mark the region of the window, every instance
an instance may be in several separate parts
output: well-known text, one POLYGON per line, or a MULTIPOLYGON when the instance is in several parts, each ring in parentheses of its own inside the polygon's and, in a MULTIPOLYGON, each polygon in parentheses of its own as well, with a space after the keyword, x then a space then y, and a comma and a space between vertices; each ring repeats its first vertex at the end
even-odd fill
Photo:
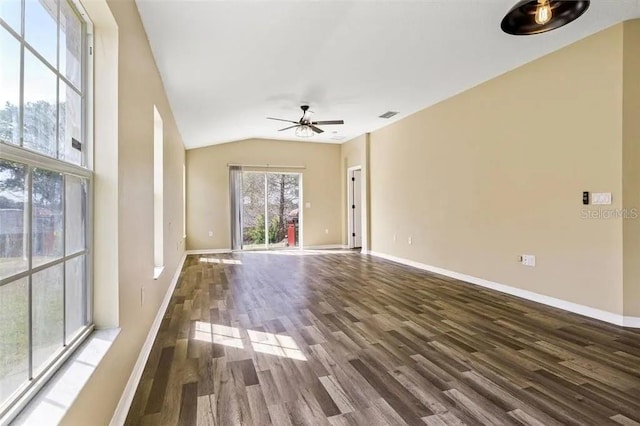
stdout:
POLYGON ((156 107, 154 105, 154 201, 154 261, 155 265, 154 278, 157 279, 161 273, 164 267, 163 254, 164 249, 163 236, 163 148, 164 144, 163 131, 163 121, 156 107))
POLYGON ((25 0, 23 4, 24 12, 24 26, 21 21, 21 4, 19 0, 6 0, 0 6, 0 50, 2 54, 0 67, 0 140, 26 148, 48 156, 83 166, 86 162, 86 149, 84 149, 82 112, 83 108, 83 44, 86 25, 70 3, 64 0, 25 0))
POLYGON ((86 98, 87 30, 89 23, 82 19, 75 5, 66 0, 1 0, 0 5, 0 417, 61 357, 67 355, 67 348, 80 340, 92 323, 90 304, 89 207, 92 172, 87 168, 88 148, 85 117, 86 98))

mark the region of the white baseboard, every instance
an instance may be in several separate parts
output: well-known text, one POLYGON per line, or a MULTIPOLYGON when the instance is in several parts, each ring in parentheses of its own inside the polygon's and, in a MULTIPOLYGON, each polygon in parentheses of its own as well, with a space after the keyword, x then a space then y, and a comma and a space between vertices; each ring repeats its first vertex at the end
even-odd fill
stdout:
POLYGON ((369 251, 370 255, 445 276, 469 283, 501 292, 535 302, 550 306, 620 326, 635 328, 640 328, 640 317, 625 317, 622 315, 578 304, 510 286, 460 273, 402 258, 386 254, 373 251, 369 251))
MULTIPOLYGON (((202 249, 200 250, 187 250, 186 253, 187 255, 208 254, 219 254, 230 253, 234 252, 230 249, 202 249)), ((304 246, 302 250, 312 250, 335 249, 348 249, 348 246, 339 244, 332 244, 328 245, 304 246)))
POLYGON ((345 245, 337 244, 331 244, 329 245, 325 245, 305 246, 304 245, 303 250, 316 250, 335 249, 345 249, 349 248, 345 245))
POLYGON ((110 423, 110 426, 120 426, 124 424, 142 375, 164 315, 172 296, 176 286, 186 258, 187 252, 185 252, 179 262, 176 270, 150 329, 144 344, 141 349, 140 354, 123 392, 110 423))
POLYGON ((230 249, 202 249, 200 250, 188 250, 186 251, 186 255, 209 254, 217 254, 230 253, 233 251, 230 249))
POLYGON ((623 324, 621 324, 625 327, 632 328, 640 328, 640 317, 634 317, 626 316, 624 317, 623 318, 623 324))

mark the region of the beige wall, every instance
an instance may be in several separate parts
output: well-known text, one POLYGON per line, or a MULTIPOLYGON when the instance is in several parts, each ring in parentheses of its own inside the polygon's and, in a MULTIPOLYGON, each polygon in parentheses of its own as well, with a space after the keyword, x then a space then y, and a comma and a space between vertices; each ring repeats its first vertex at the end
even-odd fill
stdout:
MULTIPOLYGON (((305 166, 303 173, 303 203, 311 202, 311 208, 303 208, 303 245, 310 246, 339 244, 341 240, 341 209, 340 146, 331 144, 254 139, 211 146, 187 151, 187 249, 230 249, 230 221, 228 164, 305 166), (209 231, 213 231, 213 237, 209 237, 209 231)), ((290 170, 297 173, 301 170, 290 170)))
MULTIPOLYGON (((640 20, 624 22, 624 87, 623 110, 624 119, 623 124, 623 165, 624 173, 623 178, 624 206, 631 215, 640 211, 640 20)), ((640 219, 624 220, 624 315, 640 317, 640 219)))
MULTIPOLYGON (((108 1, 109 7, 118 27, 118 151, 117 159, 118 181, 118 236, 117 255, 119 264, 118 281, 113 283, 118 289, 120 334, 63 420, 64 425, 104 425, 109 423, 179 261, 184 251, 182 240, 182 170, 184 158, 184 148, 174 120, 134 2, 130 0, 108 1), (153 280, 154 259, 153 248, 153 108, 156 104, 164 122, 164 213, 165 271, 157 281, 153 280), (141 306, 141 287, 145 288, 145 302, 141 306)), ((104 100, 96 99, 99 105, 104 100)))
MULTIPOLYGON (((638 251, 636 222, 623 225, 621 220, 582 220, 581 191, 613 191, 616 208, 622 207, 621 196, 632 193, 638 176, 636 163, 627 160, 633 152, 638 159, 638 100, 637 59, 633 54, 638 38, 637 23, 610 29, 489 82, 345 146, 323 144, 252 140, 188 151, 188 242, 191 249, 229 248, 228 163, 304 165, 304 196, 313 206, 304 210, 306 245, 333 244, 344 240, 345 180, 347 167, 363 161, 369 166, 373 250, 461 272, 612 312, 639 315, 637 300, 640 293, 633 262, 638 251), (531 269, 517 265, 517 256, 525 252, 538 255, 538 267, 531 269)), ((108 3, 118 26, 118 239, 117 250, 120 335, 64 419, 63 425, 108 424, 182 253, 182 169, 184 150, 133 0, 114 0, 108 3), (153 104, 157 106, 164 120, 165 148, 165 272, 156 282, 153 278, 153 104), (140 306, 140 289, 145 286, 146 302, 140 306)), ((624 206, 639 203, 629 195, 624 206)))
POLYGON ((348 205, 347 178, 347 173, 349 168, 357 166, 361 166, 362 188, 362 244, 362 248, 366 251, 369 245, 369 234, 368 230, 369 220, 369 207, 368 203, 369 197, 366 196, 369 187, 368 176, 368 141, 369 135, 365 134, 360 136, 341 145, 341 175, 342 197, 342 245, 348 245, 348 221, 347 217, 351 210, 348 205))
POLYGON ((370 155, 372 250, 504 284, 618 314, 623 313, 623 283, 622 220, 582 219, 582 191, 613 192, 614 208, 622 208, 622 25, 617 25, 479 86, 371 134, 370 155), (520 254, 537 255, 537 268, 527 268, 517 262, 520 254))
POLYGON ((93 99, 101 99, 93 107, 93 153, 89 157, 94 170, 93 189, 93 293, 94 297, 93 312, 93 320, 97 328, 113 328, 119 326, 118 279, 119 268, 118 261, 119 172, 118 167, 118 39, 117 24, 105 1, 87 3, 89 11, 93 17, 94 33, 94 80, 100 84, 94 84, 93 99))

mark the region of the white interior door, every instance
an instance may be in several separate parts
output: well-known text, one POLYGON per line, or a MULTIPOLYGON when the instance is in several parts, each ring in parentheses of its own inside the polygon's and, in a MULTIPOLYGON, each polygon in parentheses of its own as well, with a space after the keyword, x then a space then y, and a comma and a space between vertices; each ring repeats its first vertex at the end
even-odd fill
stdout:
POLYGON ((358 248, 362 247, 362 197, 361 174, 361 170, 352 170, 350 178, 351 190, 349 191, 352 195, 351 200, 351 221, 352 225, 351 230, 351 242, 350 246, 353 248, 358 248))

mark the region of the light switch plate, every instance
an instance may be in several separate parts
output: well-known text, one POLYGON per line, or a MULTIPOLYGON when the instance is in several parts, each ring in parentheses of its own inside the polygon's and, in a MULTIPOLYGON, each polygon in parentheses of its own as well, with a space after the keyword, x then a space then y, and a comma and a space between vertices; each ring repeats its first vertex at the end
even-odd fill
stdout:
POLYGON ((311 202, 306 202, 305 204, 305 208, 311 208, 311 202))
POLYGON ((533 255, 522 255, 521 257, 521 261, 522 265, 531 267, 535 267, 536 265, 536 257, 533 255))
POLYGON ((612 193, 593 193, 592 196, 592 204, 595 205, 611 205, 612 203, 612 193))

